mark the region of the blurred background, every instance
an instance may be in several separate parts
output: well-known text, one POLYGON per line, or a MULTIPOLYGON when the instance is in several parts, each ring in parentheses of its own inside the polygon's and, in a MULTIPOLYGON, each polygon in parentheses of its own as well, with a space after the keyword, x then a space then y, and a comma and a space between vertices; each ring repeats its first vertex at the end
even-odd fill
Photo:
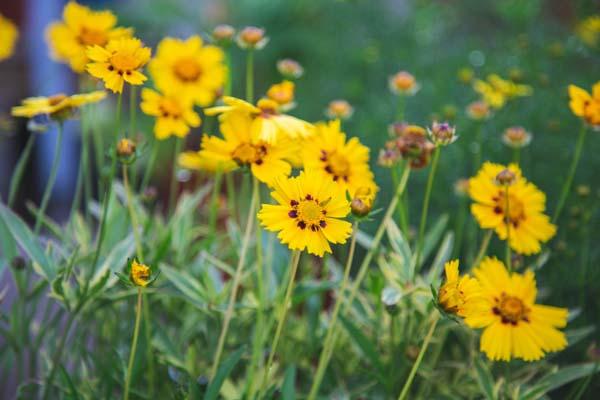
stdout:
MULTIPOLYGON (((473 124, 464 113, 465 106, 478 98, 465 76, 459 79, 459 71, 471 70, 477 78, 493 73, 533 86, 533 96, 517 99, 484 126, 483 160, 508 163, 512 152, 501 142, 501 134, 508 126, 521 125, 534 134, 532 142, 521 154, 523 173, 547 194, 550 213, 554 210, 581 123, 568 109, 567 85, 572 83, 588 89, 600 78, 600 32, 590 34, 585 25, 585 19, 600 12, 600 2, 593 0, 494 0, 378 0, 239 0, 233 1, 151 0, 79 1, 94 8, 111 8, 119 17, 119 25, 135 27, 136 35, 153 47, 164 36, 186 37, 197 32, 205 36, 220 22, 239 27, 250 25, 264 27, 271 41, 256 57, 256 93, 261 96, 271 84, 280 80, 275 61, 289 57, 301 62, 306 74, 297 82, 297 107, 292 114, 313 121, 325 118, 324 111, 331 99, 347 99, 356 111, 344 126, 347 133, 358 137, 372 149, 372 163, 382 190, 378 203, 385 206, 389 198, 390 177, 388 169, 375 166, 378 152, 388 138, 388 125, 394 121, 397 100, 388 90, 388 77, 401 69, 413 73, 421 86, 420 92, 406 101, 406 120, 423 126, 435 119, 456 123, 460 140, 443 152, 432 198, 431 212, 434 217, 449 214, 451 227, 461 223, 456 217, 462 200, 453 193, 454 182, 471 174, 473 124)), ((573 323, 575 327, 597 322, 600 311, 600 249, 594 244, 600 232, 597 210, 599 203, 600 138, 592 133, 589 137, 575 180, 574 189, 559 225, 559 233, 552 243, 553 255, 539 275, 553 292, 541 292, 547 302, 582 311, 573 323)), ((0 65, 0 195, 6 200, 11 173, 27 138, 26 121, 9 117, 10 108, 25 97, 77 91, 77 79, 66 66, 50 61, 43 31, 51 21, 60 19, 65 0, 18 0, 0 2, 0 12, 17 23, 21 34, 16 55, 0 65)), ((50 214, 59 220, 69 213, 79 162, 79 141, 78 121, 69 121, 58 180, 50 207, 50 214)), ((27 219, 26 201, 39 202, 50 167, 56 134, 51 130, 38 137, 16 209, 27 219)), ((409 187, 411 222, 414 226, 419 216, 426 174, 426 170, 415 172, 409 187)), ((233 49, 233 95, 243 95, 243 52, 233 49)), ((202 129, 196 129, 188 139, 188 149, 197 146, 202 129)), ((560 354, 579 361, 592 342, 586 341, 576 355, 560 354)), ((168 186, 169 170, 154 179, 157 186, 168 186)), ((151 121, 141 115, 140 131, 151 132, 151 121)))

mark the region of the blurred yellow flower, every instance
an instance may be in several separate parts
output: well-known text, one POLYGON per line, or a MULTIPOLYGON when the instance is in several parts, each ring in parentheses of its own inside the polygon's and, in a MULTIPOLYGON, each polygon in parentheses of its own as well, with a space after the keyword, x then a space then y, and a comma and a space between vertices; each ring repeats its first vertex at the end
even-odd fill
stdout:
POLYGON ((532 86, 515 83, 509 80, 505 80, 496 74, 492 74, 487 77, 487 81, 476 79, 473 84, 474 90, 481 95, 483 99, 487 104, 496 109, 502 108, 508 100, 518 97, 530 96, 533 92, 532 86))
POLYGON ((206 115, 214 115, 221 114, 220 119, 226 119, 229 114, 242 112, 252 116, 251 136, 265 142, 273 144, 278 140, 286 137, 292 139, 309 137, 313 132, 313 128, 312 124, 294 117, 281 113, 280 108, 278 103, 272 100, 263 98, 259 100, 256 106, 237 98, 226 96, 222 98, 225 105, 209 108, 205 110, 206 115))
POLYGON ((398 95, 411 96, 417 93, 420 88, 420 86, 413 75, 406 71, 400 71, 390 77, 388 81, 389 87, 392 92, 393 93, 398 95))
POLYGON ((459 70, 457 74, 458 80, 464 84, 468 84, 472 82, 475 75, 475 73, 472 68, 466 67, 464 67, 459 70))
POLYGON ((151 271, 149 267, 141 263, 134 259, 131 264, 131 279, 133 283, 137 286, 146 287, 150 281, 151 271))
POLYGON ((377 186, 374 181, 374 176, 369 167, 369 148, 365 146, 356 138, 346 139, 346 135, 342 132, 339 119, 325 123, 315 124, 315 134, 302 143, 302 162, 306 170, 314 170, 321 180, 328 182, 334 182, 342 189, 349 192, 351 199, 359 188, 369 188, 373 193, 377 193, 377 186))
POLYGON ((534 274, 530 269, 523 274, 509 273, 501 261, 487 257, 473 272, 478 281, 482 291, 484 305, 474 312, 466 314, 465 323, 472 328, 484 328, 480 341, 480 349, 492 360, 510 361, 513 357, 526 361, 534 361, 543 358, 546 353, 565 349, 567 342, 565 334, 556 328, 566 327, 568 313, 568 309, 536 304, 537 289, 534 274))
POLYGON ((214 136, 203 135, 200 152, 185 152, 180 155, 178 161, 181 166, 188 169, 228 172, 241 167, 249 167, 253 175, 262 182, 272 184, 277 177, 290 175, 291 166, 288 161, 298 150, 297 144, 285 137, 273 144, 265 142, 252 133, 253 120, 249 114, 241 112, 229 113, 221 122, 220 127, 224 139, 214 136))
POLYGON ((162 94, 148 88, 144 88, 141 93, 142 101, 140 105, 141 110, 146 114, 155 117, 154 134, 157 139, 162 140, 166 139, 173 135, 182 138, 188 135, 191 127, 198 127, 201 123, 200 116, 193 110, 193 102, 189 98, 172 93, 166 94, 162 94))
POLYGON ((466 110, 467 116, 471 119, 478 121, 484 120, 490 117, 491 113, 490 106, 486 102, 482 100, 478 100, 468 104, 466 110))
POLYGON ((278 233, 279 240, 293 250, 306 250, 310 253, 322 257, 325 252, 331 253, 330 243, 345 243, 352 230, 352 224, 342 219, 350 213, 350 206, 346 198, 345 192, 338 186, 321 179, 320 175, 310 171, 304 171, 297 177, 276 179, 271 196, 277 201, 277 205, 263 204, 258 214, 258 218, 265 229, 278 233))
POLYGON ((0 38, 2 38, 0 41, 0 61, 4 60, 11 57, 13 55, 15 47, 19 34, 18 30, 16 26, 12 21, 0 14, 0 38))
POLYGON ((104 48, 110 40, 132 36, 133 29, 116 27, 117 17, 109 10, 94 11, 87 7, 71 1, 63 8, 63 21, 51 23, 46 31, 46 38, 50 48, 52 56, 58 61, 68 64, 75 73, 83 73, 86 66, 90 61, 86 53, 87 47, 97 45, 104 48))
POLYGON ((454 260, 445 263, 445 281, 438 293, 438 301, 440 305, 446 312, 463 317, 480 309, 482 303, 480 286, 476 279, 466 274, 459 277, 459 260, 454 260))
POLYGON ((597 47, 600 40, 600 15, 593 15, 584 19, 577 24, 575 31, 577 35, 584 43, 590 47, 597 47))
POLYGON ((27 98, 22 101, 22 105, 13 107, 11 113, 13 116, 30 118, 40 115, 49 115, 51 118, 59 120, 66 119, 72 116, 73 112, 79 107, 86 104, 98 102, 102 100, 106 97, 106 92, 102 91, 96 91, 88 93, 68 96, 62 93, 47 97, 35 97, 27 98))
POLYGON ((292 81, 285 80, 280 83, 274 84, 268 89, 267 93, 267 97, 272 100, 279 104, 282 109, 288 110, 293 106, 294 98, 295 85, 292 81))
POLYGON ((357 217, 364 217, 370 213, 372 209, 375 198, 376 192, 373 187, 359 187, 355 192, 351 200, 351 210, 353 215, 357 217))
POLYGON ((506 129, 502 136, 502 140, 504 144, 512 148, 521 148, 526 146, 530 143, 533 135, 524 128, 520 126, 514 126, 506 129))
POLYGON ((169 37, 162 40, 158 45, 156 55, 149 64, 149 71, 158 89, 162 91, 168 91, 182 96, 191 98, 197 105, 204 106, 212 104, 224 85, 227 71, 224 61, 224 54, 221 48, 211 45, 205 45, 200 37, 196 35, 184 40, 169 37))
POLYGON ((569 93, 570 101, 569 106, 574 115, 582 118, 587 123, 596 128, 600 127, 600 80, 593 85, 591 94, 585 90, 574 85, 569 85, 569 93))
POLYGON ((325 114, 328 118, 333 119, 347 120, 353 115, 354 111, 353 107, 345 100, 341 99, 337 99, 330 102, 326 110, 325 109, 325 114))
POLYGON ((475 203, 471 205, 471 211, 482 229, 494 229, 500 240, 507 240, 507 232, 510 246, 517 253, 528 255, 541 252, 540 242, 546 242, 556 234, 556 226, 551 223, 548 216, 544 214, 546 196, 533 184, 529 182, 522 176, 521 171, 515 163, 507 166, 485 162, 477 174, 477 175, 469 180, 469 195, 475 203), (506 188, 507 183, 511 186, 506 188))
POLYGON ((91 75, 104 81, 106 88, 116 93, 122 93, 124 82, 134 85, 141 85, 148 79, 140 71, 150 58, 151 54, 150 48, 144 47, 141 41, 135 38, 123 38, 110 41, 105 48, 96 45, 92 47, 88 47, 87 55, 92 62, 87 65, 87 70, 91 75))

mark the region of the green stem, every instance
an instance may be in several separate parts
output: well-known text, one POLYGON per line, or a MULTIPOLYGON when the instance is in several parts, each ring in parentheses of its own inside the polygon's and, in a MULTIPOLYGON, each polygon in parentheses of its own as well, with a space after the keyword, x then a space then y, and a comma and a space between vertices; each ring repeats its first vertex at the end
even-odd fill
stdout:
POLYGON ((173 163, 172 168, 172 176, 170 184, 169 207, 170 213, 172 213, 175 207, 176 200, 177 196, 178 183, 177 174, 177 159, 179 154, 180 154, 183 142, 183 139, 175 138, 174 155, 173 163))
POLYGON ((152 147, 149 160, 144 173, 141 186, 142 192, 146 189, 150 180, 158 154, 159 149, 157 140, 154 137, 152 140, 152 147))
POLYGON ((128 175, 128 165, 124 164, 122 166, 123 183, 126 196, 127 205, 130 216, 134 238, 135 245, 136 249, 136 254, 139 262, 143 262, 143 257, 142 244, 139 231, 138 226, 137 216, 134 209, 132 198, 130 185, 128 175))
POLYGON ((291 297, 293 292, 295 280, 301 254, 301 251, 295 250, 292 256, 291 261, 289 281, 286 290, 284 300, 279 309, 277 318, 278 322, 274 338, 271 344, 268 359, 264 369, 264 374, 258 398, 263 398, 262 395, 266 389, 268 379, 268 375, 272 365, 277 349, 283 328, 285 326, 288 310, 291 306, 291 297))
POLYGON ((564 183, 562 188, 561 193, 557 207, 554 214, 552 218, 552 222, 556 223, 560 215, 565 203, 569 193, 576 170, 581 156, 587 130, 585 125, 583 125, 579 134, 576 145, 574 156, 571 163, 567 177, 564 183))
POLYGON ((73 198, 69 215, 69 219, 72 219, 74 214, 77 210, 81 204, 81 200, 83 180, 83 174, 84 174, 82 162, 82 156, 80 156, 80 164, 79 162, 77 177, 75 190, 75 194, 73 198))
POLYGON ((404 122, 405 114, 405 112, 406 96, 402 95, 398 95, 397 113, 396 117, 396 121, 399 122, 404 122))
POLYGON ((320 355, 317 370, 308 396, 308 400, 314 400, 318 394, 318 392, 333 350, 333 346, 338 338, 334 338, 334 333, 337 333, 336 326, 339 312, 341 308, 342 300, 349 283, 349 277, 355 249, 358 226, 358 222, 355 222, 353 228, 349 251, 341 284, 338 292, 336 301, 329 325, 326 334, 323 348, 320 355))
POLYGON ((430 171, 428 177, 423 205, 421 216, 416 253, 415 269, 416 267, 417 271, 420 267, 420 263, 422 255, 423 249, 423 243, 427 219, 428 211, 432 188, 439 158, 440 152, 440 147, 438 146, 434 149, 434 153, 430 171))
POLYGON ((134 332, 131 347, 126 376, 123 399, 126 400, 129 398, 129 394, 132 372, 135 356, 139 333, 140 323, 141 319, 142 297, 142 288, 138 286, 138 291, 134 332))
POLYGON ((250 208, 248 212, 246 224, 240 255, 235 273, 233 279, 230 297, 227 308, 225 313, 224 320, 220 335, 218 341, 217 347, 213 361, 210 377, 213 378, 218 370, 221 357, 229 327, 230 322, 233 315, 234 307, 240 283, 248 249, 257 206, 257 195, 253 194, 250 208))
POLYGON ((76 313, 71 313, 68 318, 63 335, 61 337, 58 346, 55 351, 52 357, 52 366, 49 374, 46 380, 42 397, 43 400, 49 399, 49 397, 54 378, 61 358, 65 343, 72 325, 75 319, 76 313))
POLYGON ((40 207, 37 213, 34 231, 34 235, 37 236, 40 231, 43 218, 42 218, 45 214, 56 179, 61 156, 64 127, 62 121, 58 125, 58 135, 55 150, 54 157, 51 168, 50 173, 42 199, 40 207))
POLYGON ((247 53, 246 62, 246 101, 253 103, 254 93, 254 53, 253 49, 248 49, 247 53))
POLYGON ((219 198, 223 174, 220 170, 216 172, 214 182, 213 189, 211 197, 209 215, 209 225, 211 234, 213 239, 216 235, 216 229, 219 206, 219 198))
MULTIPOLYGON (((137 134, 136 130, 137 130, 136 120, 137 114, 137 86, 131 85, 130 88, 130 99, 129 97, 130 102, 129 107, 130 121, 129 137, 135 139, 137 134)), ((131 171, 132 177, 131 179, 135 187, 137 180, 137 172, 136 168, 132 168, 131 171)))
POLYGON ((489 243, 493 233, 493 229, 492 231, 491 229, 486 231, 486 233, 482 242, 478 253, 473 264, 472 263, 473 267, 477 267, 485 255, 486 252, 489 245, 489 243))
POLYGON ((225 63, 227 70, 227 76, 225 84, 224 93, 225 96, 230 96, 232 91, 232 76, 233 78, 232 69, 231 54, 230 47, 228 47, 225 51, 225 63))
POLYGON ((421 363, 429 345, 439 319, 439 315, 436 309, 434 318, 431 324, 422 346, 415 362, 404 385, 400 394, 397 400, 404 400, 408 394, 408 392, 411 386, 417 371, 421 363))
POLYGON ((514 149, 513 147, 513 153, 512 162, 516 164, 519 164, 520 162, 520 149, 519 147, 515 147, 514 149))
POLYGON ((476 150, 474 153, 474 171, 477 172, 481 164, 483 145, 483 139, 482 128, 483 126, 481 122, 476 122, 475 132, 475 136, 476 150))
POLYGON ((16 165, 15 170, 11 179, 10 186, 9 196, 8 201, 8 206, 11 207, 13 206, 21 183, 25 167, 28 163, 30 156, 35 140, 37 134, 32 132, 31 132, 24 149, 16 165))
POLYGON ((90 157, 89 150, 90 152, 88 121, 89 113, 88 108, 84 106, 82 109, 81 131, 82 143, 81 142, 82 150, 82 163, 84 183, 84 214, 87 222, 90 223, 89 205, 92 200, 92 183, 90 163, 90 157))

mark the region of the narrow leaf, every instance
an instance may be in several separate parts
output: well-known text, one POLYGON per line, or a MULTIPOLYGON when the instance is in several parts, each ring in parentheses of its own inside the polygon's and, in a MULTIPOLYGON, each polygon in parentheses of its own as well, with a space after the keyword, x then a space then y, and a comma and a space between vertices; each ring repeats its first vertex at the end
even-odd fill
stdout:
POLYGON ((214 378, 210 384, 204 397, 204 400, 213 400, 217 399, 221 388, 225 380, 231 373, 234 368, 240 360, 242 356, 245 351, 245 346, 243 346, 230 355, 227 359, 225 359, 219 368, 214 378))

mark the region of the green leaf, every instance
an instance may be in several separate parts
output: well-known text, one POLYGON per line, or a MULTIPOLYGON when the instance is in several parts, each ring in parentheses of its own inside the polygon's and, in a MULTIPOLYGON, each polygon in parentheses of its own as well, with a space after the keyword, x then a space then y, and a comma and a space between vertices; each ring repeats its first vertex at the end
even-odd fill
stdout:
POLYGON ((121 273, 128 260, 133 254, 135 250, 133 234, 130 234, 114 246, 95 273, 89 284, 94 285, 103 280, 108 270, 116 274, 109 274, 110 278, 105 282, 107 288, 112 287, 116 282, 115 276, 119 276, 115 273, 121 273))
POLYGON ((427 276, 427 283, 432 283, 436 282, 440 275, 444 264, 449 260, 452 253, 453 246, 454 242, 454 235, 451 231, 445 235, 443 240, 440 246, 427 276))
POLYGON ((34 263, 34 269, 44 277, 47 281, 52 282, 56 276, 57 272, 55 267, 45 253, 42 248, 37 242, 33 234, 25 222, 4 205, 0 204, 0 215, 17 243, 21 246, 34 263))
POLYGON ((210 384, 204 397, 204 400, 213 400, 217 399, 221 388, 225 380, 231 373, 233 369, 237 364, 240 360, 242 356, 245 351, 245 346, 243 346, 237 350, 233 353, 226 359, 223 362, 220 366, 215 376, 210 384))
POLYGON ((377 350, 377 346, 366 337, 358 328, 342 315, 340 314, 339 318, 350 336, 361 351, 376 369, 379 375, 383 376, 384 367, 382 362, 379 357, 379 353, 377 350))
POLYGON ((445 215, 440 216, 433 227, 427 231, 424 240, 423 247, 423 251, 421 259, 421 265, 415 267, 419 270, 428 258, 440 240, 446 228, 449 219, 448 215, 444 214, 445 215))
POLYGON ((390 219, 386 224, 386 231, 390 245, 396 254, 400 255, 402 274, 406 280, 411 281, 414 277, 414 263, 412 260, 412 253, 408 243, 404 236, 394 221, 390 219))
POLYGON ((2 276, 3 270, 5 266, 9 265, 14 258, 18 255, 16 243, 6 225, 3 218, 0 221, 0 248, 1 252, 0 257, 0 276, 2 276))
POLYGON ((575 365, 559 369, 546 375, 540 379, 532 386, 523 392, 519 398, 521 400, 532 400, 539 399, 549 392, 569 383, 600 371, 597 364, 592 362, 584 364, 575 365))
POLYGON ((356 234, 356 239, 358 244, 359 244, 364 248, 368 250, 370 250, 373 246, 373 237, 364 232, 365 231, 358 230, 356 234))
POLYGON ((282 400, 295 400, 296 398, 295 386, 296 376, 296 369, 295 365, 291 365, 286 369, 282 386, 282 400))
POLYGON ((183 293, 183 295, 193 303, 203 307, 207 300, 205 291, 196 279, 186 272, 180 271, 166 265, 161 265, 161 270, 167 280, 171 282, 177 289, 183 293))
POLYGON ((587 337, 596 330, 595 326, 591 325, 580 328, 568 330, 564 332, 567 337, 567 342, 569 347, 574 345, 587 337))
POLYGON ((477 377, 477 381, 482 392, 488 400, 495 400, 496 398, 494 390, 494 381, 491 373, 487 365, 482 361, 480 357, 475 358, 475 368, 477 377))

